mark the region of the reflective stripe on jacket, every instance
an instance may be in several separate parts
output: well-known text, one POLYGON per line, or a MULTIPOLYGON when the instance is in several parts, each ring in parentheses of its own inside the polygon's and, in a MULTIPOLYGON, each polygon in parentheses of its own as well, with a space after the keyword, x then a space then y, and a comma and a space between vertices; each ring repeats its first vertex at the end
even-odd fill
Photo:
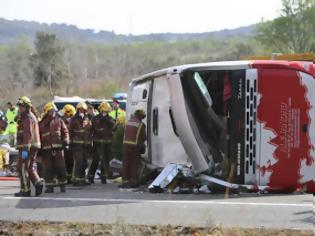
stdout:
POLYGON ((43 150, 54 149, 61 149, 63 146, 63 144, 69 144, 69 132, 63 120, 57 116, 54 118, 47 116, 45 116, 39 124, 40 130, 41 139, 42 147, 43 150))
POLYGON ((146 141, 146 129, 145 124, 138 119, 134 117, 133 116, 126 124, 124 134, 124 139, 123 143, 125 144, 134 145, 138 146, 142 144, 146 141))
POLYGON ((30 111, 25 111, 21 116, 18 122, 17 143, 18 150, 19 149, 25 149, 30 150, 31 147, 39 149, 41 145, 40 139, 39 128, 37 119, 34 114, 30 111))
POLYGON ((16 107, 14 107, 13 110, 9 109, 7 110, 6 115, 7 120, 8 124, 7 129, 7 133, 12 134, 16 134, 17 132, 17 124, 15 120, 16 117, 18 113, 18 108, 16 107))
POLYGON ((98 116, 93 117, 92 122, 92 130, 93 142, 98 143, 110 143, 112 142, 113 130, 115 123, 113 119, 113 118, 108 115, 104 116, 101 114, 96 115, 98 116))
POLYGON ((70 143, 75 144, 84 144, 91 145, 92 143, 91 124, 91 122, 86 115, 83 118, 78 115, 80 114, 76 114, 75 116, 71 118, 69 128, 70 139, 70 143))

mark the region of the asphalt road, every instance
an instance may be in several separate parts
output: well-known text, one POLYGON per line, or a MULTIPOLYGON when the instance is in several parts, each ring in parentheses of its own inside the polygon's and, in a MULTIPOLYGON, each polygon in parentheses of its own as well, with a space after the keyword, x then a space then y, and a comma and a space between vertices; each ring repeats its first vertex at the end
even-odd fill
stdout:
POLYGON ((308 194, 282 195, 264 195, 250 194, 234 195, 225 200, 224 195, 216 194, 155 194, 122 190, 113 184, 102 185, 98 184, 82 187, 69 187, 66 193, 43 194, 39 197, 23 198, 16 198, 12 196, 18 189, 19 182, 15 181, 0 181, 0 220, 22 221, 56 221, 127 224, 162 225, 173 224, 171 225, 206 226, 222 225, 224 227, 242 227, 251 228, 256 227, 292 229, 313 229, 314 219, 314 213, 313 196, 308 194))

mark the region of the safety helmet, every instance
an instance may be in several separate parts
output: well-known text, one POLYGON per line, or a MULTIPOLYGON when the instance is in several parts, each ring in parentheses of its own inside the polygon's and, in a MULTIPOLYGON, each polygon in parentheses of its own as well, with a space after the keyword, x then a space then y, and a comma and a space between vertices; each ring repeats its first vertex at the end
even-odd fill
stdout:
POLYGON ((98 108, 100 112, 110 112, 111 110, 111 106, 108 102, 104 101, 99 105, 99 107, 98 108))
POLYGON ((84 102, 79 102, 76 107, 76 110, 80 109, 87 110, 87 104, 84 102))
POLYGON ((45 104, 44 109, 44 113, 46 114, 52 110, 57 111, 58 110, 54 103, 52 102, 48 102, 50 103, 45 104))
POLYGON ((66 104, 63 108, 62 111, 67 117, 71 117, 75 115, 76 111, 75 107, 74 106, 70 104, 66 104))
POLYGON ((144 119, 146 116, 146 114, 144 110, 142 109, 137 109, 134 114, 134 115, 140 117, 138 118, 144 119))
POLYGON ((31 101, 28 97, 24 96, 22 97, 20 97, 17 102, 17 105, 20 106, 30 107, 32 106, 31 101))

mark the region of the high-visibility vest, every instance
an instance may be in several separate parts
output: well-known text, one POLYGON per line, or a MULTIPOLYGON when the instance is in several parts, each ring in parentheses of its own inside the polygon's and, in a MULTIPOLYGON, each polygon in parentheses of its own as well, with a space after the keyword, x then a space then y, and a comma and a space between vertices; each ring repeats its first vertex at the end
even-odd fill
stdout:
POLYGON ((126 112, 123 110, 119 108, 117 110, 113 110, 109 113, 109 117, 110 115, 116 122, 119 117, 124 117, 126 116, 126 112))
POLYGON ((16 117, 18 113, 18 108, 14 107, 14 109, 12 110, 8 109, 6 113, 6 117, 8 122, 8 126, 7 127, 6 132, 10 134, 16 134, 17 132, 17 124, 15 120, 16 117))

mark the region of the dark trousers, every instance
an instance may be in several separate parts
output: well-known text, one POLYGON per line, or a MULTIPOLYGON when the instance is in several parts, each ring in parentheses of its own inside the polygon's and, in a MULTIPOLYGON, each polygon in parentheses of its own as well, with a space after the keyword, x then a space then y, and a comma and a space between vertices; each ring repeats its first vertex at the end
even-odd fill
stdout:
POLYGON ((65 161, 67 175, 67 179, 71 180, 73 173, 73 168, 74 162, 72 154, 72 151, 70 150, 66 150, 64 151, 65 161))
POLYGON ((95 173, 98 167, 100 161, 101 167, 100 165, 101 173, 101 179, 105 179, 104 180, 108 177, 109 173, 109 163, 112 157, 111 154, 111 144, 97 143, 95 143, 93 149, 95 150, 93 158, 88 174, 89 178, 94 179, 95 173))
POLYGON ((73 176, 72 181, 75 183, 80 183, 85 182, 85 177, 86 159, 86 150, 84 146, 77 146, 72 149, 72 152, 74 161, 73 172, 73 176))
POLYGON ((17 169, 19 174, 20 182, 20 188, 22 192, 26 192, 30 191, 30 180, 34 186, 35 185, 39 183, 40 183, 40 178, 36 170, 36 163, 37 149, 31 148, 28 154, 28 156, 24 161, 22 158, 22 150, 19 150, 17 165, 17 169))
POLYGON ((64 154, 63 150, 47 150, 43 152, 43 161, 45 172, 45 180, 46 186, 52 186, 56 183, 54 183, 54 178, 57 177, 58 182, 61 186, 62 185, 66 184, 67 177, 66 176, 66 172, 64 154))
POLYGON ((140 154, 139 147, 134 145, 128 145, 124 144, 123 147, 123 168, 122 173, 123 181, 137 181, 139 178, 140 157, 140 154))

